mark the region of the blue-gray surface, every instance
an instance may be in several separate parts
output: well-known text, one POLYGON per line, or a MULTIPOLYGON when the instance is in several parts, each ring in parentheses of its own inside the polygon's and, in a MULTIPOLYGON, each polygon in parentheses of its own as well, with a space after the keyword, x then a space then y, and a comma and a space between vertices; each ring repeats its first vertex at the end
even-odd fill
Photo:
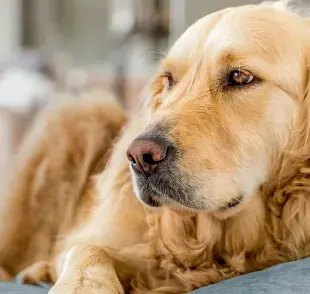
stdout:
POLYGON ((48 289, 44 288, 30 286, 26 285, 22 285, 15 283, 0 283, 0 293, 13 294, 46 294, 48 293, 48 289))
MULTIPOLYGON (((304 294, 310 294, 310 258, 294 262, 292 262, 272 267, 266 270, 245 275, 224 281, 220 283, 203 288, 194 292, 194 294, 213 294, 217 293, 230 294, 304 294)), ((15 283, 0 283, 0 293, 13 294, 47 294, 48 290, 43 288, 27 286, 22 286, 15 283)))
POLYGON ((259 272, 257 272, 241 276, 215 284, 205 288, 203 288, 194 292, 196 294, 213 294, 217 293, 234 294, 298 294, 310 294, 310 257, 296 262, 292 262, 278 265, 259 272))

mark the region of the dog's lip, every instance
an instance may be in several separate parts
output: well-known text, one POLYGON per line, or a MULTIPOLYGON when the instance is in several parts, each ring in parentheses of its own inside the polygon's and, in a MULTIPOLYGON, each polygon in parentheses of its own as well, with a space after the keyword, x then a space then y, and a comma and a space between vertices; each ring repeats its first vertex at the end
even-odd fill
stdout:
POLYGON ((142 197, 141 200, 142 202, 150 207, 156 208, 161 206, 161 204, 158 198, 153 196, 149 196, 145 197, 142 197))
MULTIPOLYGON (((144 186, 141 190, 147 189, 149 191, 148 195, 144 199, 140 198, 144 203, 151 207, 159 207, 167 204, 171 205, 172 203, 180 205, 187 208, 191 208, 191 207, 179 201, 170 195, 164 192, 159 184, 158 186, 159 180, 156 185, 151 177, 146 177, 142 174, 138 175, 143 178, 143 186, 144 186)), ((213 210, 213 212, 227 212, 236 208, 242 203, 245 195, 241 194, 237 197, 233 198, 222 206, 218 206, 218 208, 213 210)), ((167 188, 171 188, 170 185, 165 187, 167 188)), ((161 178, 154 178, 158 180, 161 178)), ((194 208, 198 210, 200 209, 194 208)), ((164 184, 167 185, 167 183, 164 184)))
POLYGON ((174 202, 173 198, 172 198, 167 194, 162 191, 158 186, 151 182, 148 182, 147 185, 148 194, 146 197, 142 197, 141 200, 146 204, 152 207, 159 207, 163 205, 164 204, 170 203, 172 201, 174 202))
POLYGON ((223 211, 224 211, 234 208, 239 205, 242 201, 244 197, 245 196, 241 195, 236 198, 232 199, 231 201, 227 203, 218 210, 223 211))

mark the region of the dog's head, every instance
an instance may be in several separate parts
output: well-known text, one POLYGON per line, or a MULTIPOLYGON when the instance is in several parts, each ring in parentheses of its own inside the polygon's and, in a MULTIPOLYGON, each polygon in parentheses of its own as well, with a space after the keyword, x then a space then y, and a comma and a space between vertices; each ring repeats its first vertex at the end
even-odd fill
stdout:
POLYGON ((158 72, 150 86, 152 93, 149 106, 152 111, 150 121, 143 132, 132 142, 126 153, 130 161, 136 195, 143 202, 151 206, 174 205, 195 210, 216 212, 235 211, 255 195, 258 188, 269 180, 272 167, 292 140, 293 134, 301 120, 305 120, 304 100, 308 76, 307 66, 310 26, 308 20, 286 11, 264 5, 230 8, 205 17, 194 24, 185 32, 172 48, 159 67, 158 72))

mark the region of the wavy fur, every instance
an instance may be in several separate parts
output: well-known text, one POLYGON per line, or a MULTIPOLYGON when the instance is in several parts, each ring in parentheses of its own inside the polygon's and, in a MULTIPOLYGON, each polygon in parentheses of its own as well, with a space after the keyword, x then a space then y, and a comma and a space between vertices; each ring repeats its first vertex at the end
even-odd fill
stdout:
MULTIPOLYGON (((47 280, 56 283, 50 293, 183 293, 242 274, 258 270, 277 264, 310 256, 310 114, 309 71, 310 41, 304 38, 310 31, 309 20, 265 5, 228 9, 209 16, 197 22, 182 36, 159 67, 159 72, 145 91, 151 97, 122 131, 125 117, 120 107, 113 101, 85 99, 45 112, 21 149, 17 167, 13 172, 12 184, 5 195, 5 205, 1 211, 0 244, 0 263, 4 269, 0 273, 0 277, 8 278, 4 270, 13 275, 22 269, 23 282, 36 283, 47 280), (127 147, 137 134, 159 130, 164 123, 164 133, 180 149, 178 170, 195 188, 189 199, 207 205, 199 211, 165 204, 159 209, 151 209, 138 202, 139 192, 125 157, 127 147), (231 62, 256 59, 259 51, 261 59, 257 68, 268 58, 262 69, 263 82, 254 87, 227 93, 214 80, 213 61, 216 69, 231 62), (228 40, 234 45, 245 39, 252 53, 240 52, 237 57, 221 47, 228 40), (232 199, 231 193, 244 190, 244 202, 234 209, 223 211, 217 209, 232 199), (166 83, 161 74, 164 68, 178 75, 177 85, 173 91, 165 91, 166 83), (94 166, 103 160, 94 179, 94 166), (231 31, 226 32, 235 24, 234 39, 230 39, 231 31), (211 60, 203 54, 206 47, 211 60), (122 134, 114 146, 114 138, 122 134), (217 177, 223 170, 226 177, 217 177), (216 169, 215 176, 207 173, 216 169)), ((182 176, 174 184, 182 182, 182 176)))

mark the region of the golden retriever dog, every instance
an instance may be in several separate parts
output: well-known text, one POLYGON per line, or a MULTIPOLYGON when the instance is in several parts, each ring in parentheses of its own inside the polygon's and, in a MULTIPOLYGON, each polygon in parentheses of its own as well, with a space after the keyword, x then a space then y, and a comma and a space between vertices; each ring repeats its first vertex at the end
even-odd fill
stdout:
POLYGON ((43 282, 55 283, 50 294, 71 293, 183 293, 239 275, 263 269, 276 264, 300 259, 310 255, 310 20, 288 11, 280 5, 261 4, 226 9, 202 18, 190 27, 175 44, 161 63, 155 76, 143 92, 144 103, 128 124, 122 109, 112 99, 84 97, 44 111, 21 148, 12 175, 1 200, 0 249, 1 279, 7 279, 20 272, 22 282, 36 284, 43 282))

